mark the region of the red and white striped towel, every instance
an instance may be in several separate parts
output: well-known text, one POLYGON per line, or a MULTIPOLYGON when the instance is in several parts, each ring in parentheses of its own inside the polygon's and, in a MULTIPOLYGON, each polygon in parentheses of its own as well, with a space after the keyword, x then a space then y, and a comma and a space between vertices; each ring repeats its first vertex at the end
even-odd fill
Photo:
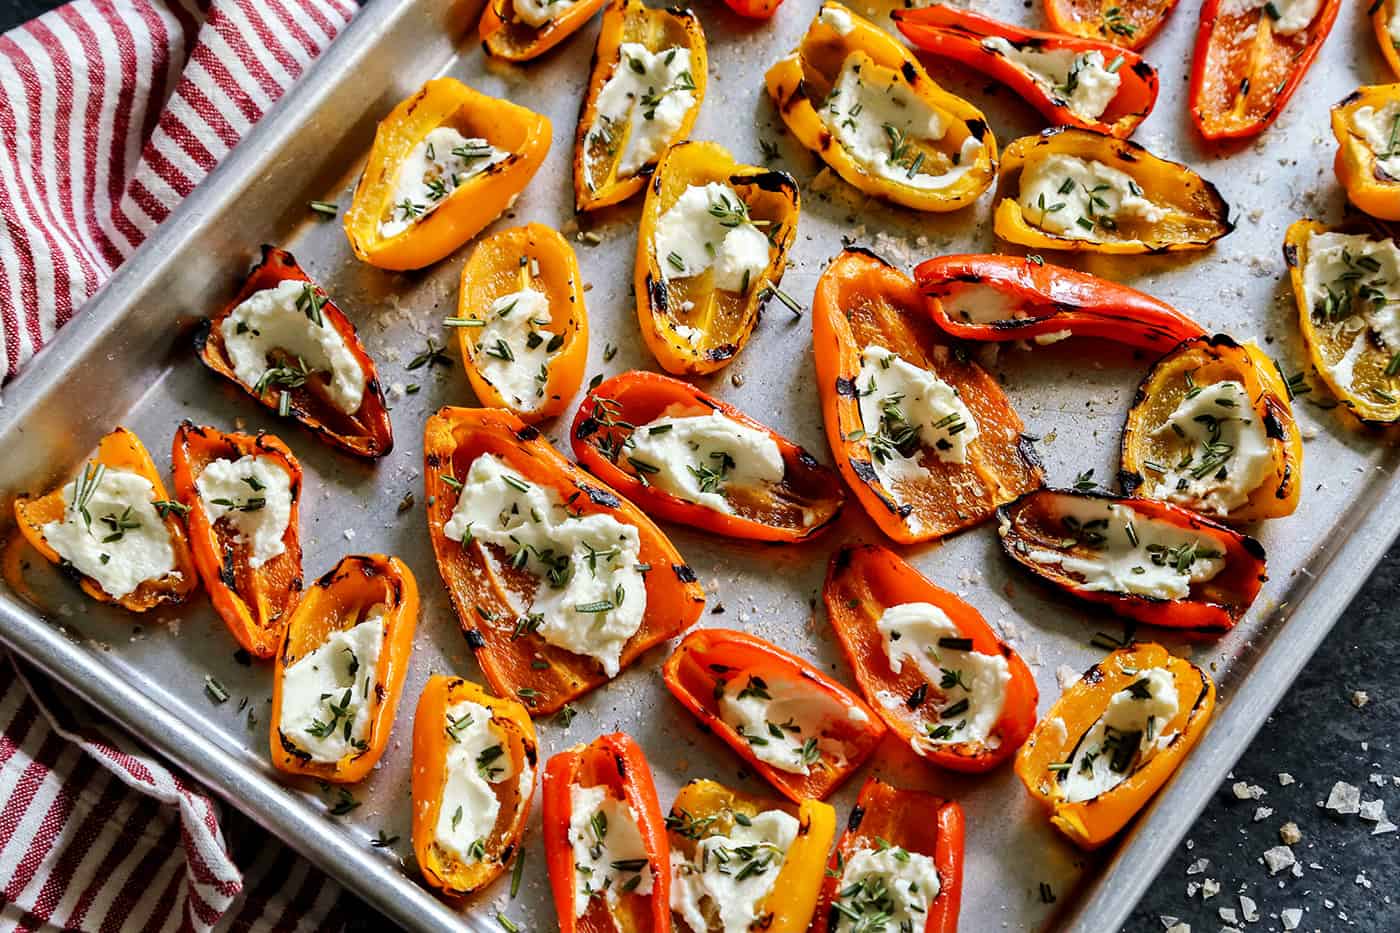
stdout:
MULTIPOLYGON (((1 378, 13 377, 259 119, 355 14, 354 0, 77 0, 0 36, 0 336, 4 354, 1 378)), ((31 675, 0 650, 0 929, 108 931, 337 929, 345 926, 341 890, 247 822, 225 814, 207 794, 111 728, 95 722, 61 690, 31 675)))

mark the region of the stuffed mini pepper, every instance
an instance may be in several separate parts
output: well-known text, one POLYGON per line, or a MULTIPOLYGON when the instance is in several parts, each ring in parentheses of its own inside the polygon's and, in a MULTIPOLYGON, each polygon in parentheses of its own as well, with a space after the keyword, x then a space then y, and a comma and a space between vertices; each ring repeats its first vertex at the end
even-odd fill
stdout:
POLYGON ((486 51, 495 57, 514 62, 525 62, 538 57, 558 45, 585 25, 607 0, 488 0, 478 25, 478 34, 486 51))
POLYGON ((356 455, 372 458, 385 456, 392 451, 393 435, 385 398, 375 365, 358 338, 354 326, 330 298, 307 275, 289 252, 264 244, 261 257, 232 301, 204 325, 195 341, 202 362, 283 417, 291 416, 330 444, 356 455))
POLYGON ((812 315, 815 368, 829 443, 838 468, 870 516, 888 536, 902 544, 933 540, 988 519, 996 507, 1041 485, 1043 473, 1033 447, 1021 434, 1022 425, 996 381, 939 331, 929 319, 924 298, 909 278, 867 251, 846 250, 831 263, 818 281, 812 315))
POLYGON ((1339 144, 1334 163, 1335 174, 1353 205, 1371 216, 1390 221, 1400 220, 1400 84, 1360 87, 1331 110, 1331 126, 1339 144))
POLYGON ((1259 542, 1185 508, 1165 502, 1042 489, 999 509, 999 532, 1005 553, 1029 571, 1079 599, 1103 604, 1120 615, 1149 624, 1207 632, 1223 632, 1234 626, 1253 602, 1266 578, 1264 549, 1259 542))
POLYGON ((186 421, 176 430, 171 454, 176 495, 185 508, 194 561, 214 607, 242 648, 257 658, 272 658, 282 643, 284 630, 303 587, 299 525, 302 471, 296 458, 281 440, 269 434, 226 433, 186 421))
POLYGON ((683 705, 785 796, 797 803, 809 798, 823 799, 854 773, 876 748, 887 729, 860 697, 816 670, 810 663, 748 633, 722 629, 701 629, 686 636, 662 669, 667 688, 683 705))
POLYGON ((387 744, 403 686, 419 612, 417 584, 409 568, 397 558, 380 555, 347 556, 308 589, 293 609, 276 662, 273 685, 271 739, 272 764, 284 772, 309 775, 333 783, 354 783, 364 778, 379 760, 387 744))
POLYGON ((1133 644, 1113 652, 1064 690, 1017 755, 1016 772, 1035 800, 1049 810, 1052 824, 1082 848, 1096 849, 1122 829, 1179 767, 1202 734, 1215 708, 1215 685, 1204 671, 1156 644, 1133 644))
POLYGON ((865 697, 885 722, 916 754, 939 766, 963 772, 985 772, 1011 758, 1034 724, 1038 692, 1029 668, 1010 646, 999 640, 975 609, 953 594, 933 584, 888 548, 876 546, 847 547, 834 554, 829 564, 823 595, 828 617, 865 697))
POLYGON ((545 852, 560 933, 612 931, 619 933, 671 933, 671 859, 666 828, 649 765, 640 747, 628 735, 616 732, 554 755, 547 764, 544 775, 543 818, 545 852))
POLYGON ((780 542, 802 541, 824 531, 837 516, 846 497, 839 476, 799 447, 725 403, 684 382, 654 373, 634 371, 617 375, 593 388, 577 412, 571 434, 575 456, 580 464, 655 516, 738 538, 780 542))
POLYGON ((74 574, 84 592, 100 602, 115 603, 135 613, 185 601, 199 584, 182 517, 187 510, 181 502, 170 499, 148 451, 134 433, 119 426, 101 440, 95 454, 69 482, 41 497, 17 496, 14 506, 16 522, 21 534, 45 559, 74 574))
POLYGON ((461 272, 458 315, 444 322, 458 331, 460 349, 469 382, 482 405, 507 409, 529 423, 560 414, 580 386, 587 357, 588 323, 580 272, 574 250, 556 230, 538 223, 496 232, 479 243, 461 272))
POLYGON ((818 154, 839 176, 862 192, 917 210, 952 211, 973 203, 997 176, 996 142, 982 113, 968 102, 944 90, 932 80, 912 53, 886 32, 833 0, 826 0, 797 49, 768 69, 765 85, 788 129, 801 144, 818 154))
POLYGON ((1140 49, 1160 30, 1177 4, 1177 0, 1116 0, 1106 5, 1101 0, 1044 0, 1045 14, 1052 30, 1062 34, 1106 41, 1126 49, 1140 49))
POLYGON ((466 243, 513 203, 541 165, 550 145, 551 129, 548 118, 506 100, 489 97, 451 78, 434 78, 398 106, 381 122, 344 223, 349 242, 358 259, 388 270, 412 270, 433 264, 466 243))
POLYGON ((697 620, 705 599, 695 575, 660 529, 642 511, 560 455, 537 431, 506 411, 484 409, 445 408, 429 418, 425 431, 425 474, 429 531, 440 571, 476 659, 496 693, 521 700, 535 716, 547 714, 614 677, 647 649, 674 636, 697 620))
POLYGON ((538 747, 533 723, 524 707, 514 700, 496 697, 475 683, 454 676, 434 675, 428 680, 419 699, 414 722, 412 791, 413 807, 412 834, 415 857, 427 883, 451 897, 464 897, 481 889, 503 873, 519 854, 536 782, 538 747))

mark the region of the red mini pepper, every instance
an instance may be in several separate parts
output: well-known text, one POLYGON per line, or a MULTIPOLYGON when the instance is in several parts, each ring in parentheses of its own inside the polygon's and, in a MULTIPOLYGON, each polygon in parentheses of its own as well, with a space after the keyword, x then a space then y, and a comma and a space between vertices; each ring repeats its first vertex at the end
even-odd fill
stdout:
POLYGON ((921 933, 956 933, 962 893, 962 874, 965 839, 964 818, 960 805, 926 792, 894 787, 872 776, 864 784, 828 868, 811 933, 837 933, 844 928, 839 919, 846 915, 836 905, 847 897, 860 896, 843 884, 844 867, 858 851, 896 846, 932 858, 940 880, 940 891, 930 904, 921 933))
POLYGON ((1185 340, 1205 335, 1202 327, 1166 303, 1127 286, 1031 257, 969 254, 938 257, 921 263, 915 270, 915 279, 926 298, 933 321, 952 336, 967 340, 1002 341, 1069 336, 1098 338, 1164 353, 1185 340))
POLYGON ((1178 0, 1111 0, 1106 4, 1101 0, 1045 0, 1045 13, 1052 29, 1063 34, 1105 40, 1126 49, 1140 49, 1159 31, 1176 5, 1178 0))
POLYGON ((680 380, 652 372, 633 371, 619 374, 594 387, 579 408, 571 429, 572 447, 579 464, 654 516, 739 538, 780 542, 803 541, 825 530, 838 515, 846 497, 840 477, 801 448, 735 408, 680 380), (647 463, 629 455, 627 441, 644 426, 663 416, 680 417, 715 413, 768 435, 777 445, 784 463, 783 481, 761 487, 722 488, 732 512, 725 512, 663 490, 647 480, 647 463))
POLYGON ((670 848, 665 823, 648 762, 634 739, 623 733, 613 733, 556 754, 547 762, 543 777, 543 830, 548 872, 561 933, 669 933, 672 929, 669 892, 670 878, 670 848), (571 789, 575 787, 603 787, 609 796, 625 803, 633 816, 645 853, 652 883, 650 892, 622 891, 614 900, 599 892, 590 898, 582 916, 575 911, 576 865, 570 832, 573 813, 571 789))
POLYGON ((865 697, 889 727, 919 755, 933 764, 957 771, 975 773, 991 770, 1012 757, 1035 725, 1038 690, 1028 666, 1012 648, 1000 640, 974 607, 929 581, 894 552, 882 546, 847 546, 835 553, 829 564, 823 594, 829 619, 865 697), (948 704, 939 683, 930 683, 915 664, 903 664, 900 673, 893 672, 877 623, 886 609, 908 603, 930 603, 943 611, 969 644, 956 649, 1005 657, 1009 670, 1003 709, 987 740, 937 745, 920 740, 940 724, 940 707, 948 704), (892 704, 879 701, 882 696, 899 699, 892 704))
POLYGON ((910 10, 894 10, 891 15, 901 32, 919 49, 960 62, 983 73, 1011 89, 1017 96, 1037 109, 1051 125, 1072 125, 1127 138, 1152 111, 1158 92, 1158 73, 1140 56, 1106 41, 1027 29, 974 12, 940 4, 923 8, 910 10), (1051 88, 997 50, 984 44, 986 38, 1003 38, 1015 48, 1036 51, 1069 51, 1079 55, 1098 51, 1103 57, 1103 67, 1119 75, 1118 91, 1098 118, 1085 118, 1070 108, 1067 100, 1056 93, 1063 88, 1051 88))
POLYGON ((1296 90, 1331 29, 1340 8, 1340 0, 1324 0, 1311 22, 1298 31, 1288 34, 1277 32, 1278 10, 1271 4, 1249 7, 1237 13, 1222 0, 1204 0, 1193 53, 1190 89, 1190 112, 1201 135, 1210 140, 1252 137, 1271 125, 1296 90))
POLYGON ((689 634, 663 666, 664 681, 671 693, 707 727, 776 788, 794 802, 827 797, 871 755, 886 733, 886 726, 856 694, 819 672, 811 663, 751 634, 725 629, 702 629, 689 634), (721 718, 720 699, 728 690, 741 700, 747 695, 779 705, 794 687, 812 695, 801 702, 802 711, 821 719, 817 735, 794 731, 795 720, 769 721, 763 733, 744 733, 721 718), (806 736, 800 753, 808 773, 784 770, 759 758, 754 749, 777 741, 789 741, 785 735, 806 736))

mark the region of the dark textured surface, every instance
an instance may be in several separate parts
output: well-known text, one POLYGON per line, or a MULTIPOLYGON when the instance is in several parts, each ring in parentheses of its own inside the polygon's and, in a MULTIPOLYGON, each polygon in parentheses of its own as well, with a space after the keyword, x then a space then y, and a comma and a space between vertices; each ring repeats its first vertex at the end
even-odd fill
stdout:
MULTIPOLYGON (((1227 927, 1219 913, 1221 907, 1240 911, 1240 893, 1257 901, 1261 917, 1253 924, 1239 917, 1240 930, 1281 930, 1280 911, 1294 907, 1305 910, 1300 931, 1400 931, 1400 832, 1371 837, 1372 825, 1353 815, 1340 816, 1319 807, 1337 780, 1360 786, 1363 799, 1382 799, 1392 820, 1400 816, 1400 759, 1393 736, 1400 723, 1400 627, 1400 550, 1398 546, 1386 557, 1271 720, 1241 758, 1234 777, 1267 791, 1260 800, 1237 801, 1229 785, 1222 787, 1188 836, 1194 846, 1177 850, 1125 930, 1138 933, 1164 930, 1161 916, 1178 917, 1196 933, 1227 927), (1293 849, 1304 871, 1300 879, 1285 871, 1271 877, 1261 861, 1262 852, 1279 844, 1279 828, 1288 821, 1296 823, 1304 838, 1293 849), (1219 881, 1220 893, 1205 901, 1200 890, 1188 898, 1187 883, 1219 881), (1371 700, 1360 710, 1349 701, 1355 690, 1367 691, 1371 700), (1186 868, 1201 858, 1209 861, 1207 870, 1188 876, 1186 868), (1278 773, 1292 774, 1297 783, 1280 787, 1278 773), (1260 821, 1254 819, 1258 807, 1272 808, 1273 813, 1260 821), (1380 774, 1384 787, 1368 782, 1371 774, 1380 774), (1370 887, 1357 882, 1363 874, 1370 887)), ((58 4, 51 0, 0 0, 0 31, 58 4)))

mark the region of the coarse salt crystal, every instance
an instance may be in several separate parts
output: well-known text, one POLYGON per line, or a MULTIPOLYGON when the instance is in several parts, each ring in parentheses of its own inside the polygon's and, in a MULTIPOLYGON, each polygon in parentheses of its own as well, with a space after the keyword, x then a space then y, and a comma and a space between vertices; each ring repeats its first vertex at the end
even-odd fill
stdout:
POLYGON ((1369 701, 1369 695, 1364 691, 1356 690, 1351 693, 1350 700, 1353 706, 1358 709, 1363 708, 1369 701))
POLYGON ((1324 807, 1338 813, 1345 814, 1358 813, 1360 806, 1360 792, 1357 786, 1339 780, 1333 786, 1324 807))
POLYGON ((1219 907, 1218 913, 1222 921, 1231 924, 1238 922, 1238 916, 1236 910, 1230 907, 1219 907))
POLYGON ((1297 863, 1294 854, 1288 846, 1281 845, 1271 848, 1263 853, 1263 859, 1271 875, 1289 867, 1297 863))
POLYGON ((1360 819, 1373 822, 1378 822, 1385 819, 1385 806, 1383 801, 1379 799, 1364 801, 1359 806, 1359 815, 1360 819))
POLYGON ((1256 822, 1262 821, 1266 819, 1274 813, 1274 809, 1267 807, 1257 807, 1253 819, 1256 822))
POLYGON ((1256 902, 1251 898, 1244 895, 1240 895, 1241 915, 1246 922, 1251 923, 1257 922, 1260 916, 1256 902))
POLYGON ((1281 841, 1286 845, 1291 846, 1296 844, 1302 840, 1302 834, 1297 824, 1291 821, 1280 827, 1279 834, 1281 841))
POLYGON ((1208 878, 1204 880, 1202 887, 1203 900, 1207 900, 1219 893, 1221 887, 1219 882, 1214 879, 1208 878))
POLYGON ((1186 873, 1188 876, 1202 873, 1208 868, 1210 863, 1208 859, 1201 858, 1194 861, 1187 866, 1186 873))
POLYGON ((1285 931, 1292 931, 1297 929, 1301 923, 1303 911, 1298 908, 1288 908, 1280 911, 1280 917, 1285 931))
POLYGON ((1277 778, 1280 786, 1287 786, 1295 783, 1294 777, 1288 773, 1278 773, 1277 778))

